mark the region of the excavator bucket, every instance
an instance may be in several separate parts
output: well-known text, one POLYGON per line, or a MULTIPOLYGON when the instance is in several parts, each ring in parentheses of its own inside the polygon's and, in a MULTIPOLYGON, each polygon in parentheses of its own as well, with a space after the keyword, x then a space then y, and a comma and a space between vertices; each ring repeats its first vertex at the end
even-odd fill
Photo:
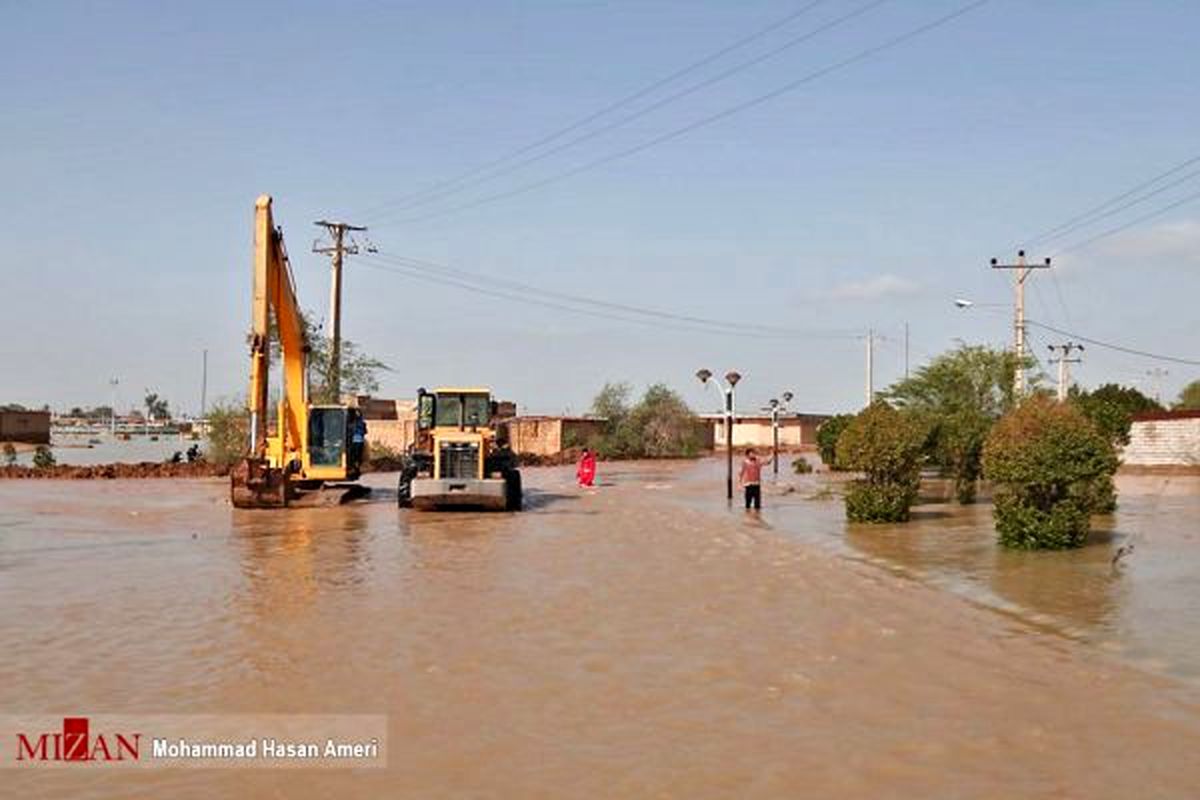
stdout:
POLYGON ((284 470, 270 467, 265 459, 245 458, 237 464, 231 472, 231 500, 234 507, 246 509, 275 508, 287 507, 291 499, 290 483, 284 470))

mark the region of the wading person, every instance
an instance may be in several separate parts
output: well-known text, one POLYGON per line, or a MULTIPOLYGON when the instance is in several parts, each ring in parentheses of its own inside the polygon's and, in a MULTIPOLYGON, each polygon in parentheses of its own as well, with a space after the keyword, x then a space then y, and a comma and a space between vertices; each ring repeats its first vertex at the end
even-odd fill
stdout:
POLYGON ((579 486, 584 487, 592 487, 593 485, 596 473, 596 458, 594 453, 587 448, 584 448, 577 466, 577 478, 579 486))
POLYGON ((764 463, 758 460, 756 453, 752 448, 748 448, 745 453, 745 457, 741 465, 739 476, 739 483, 744 487, 745 507, 748 511, 752 506, 756 510, 761 510, 761 473, 764 463))

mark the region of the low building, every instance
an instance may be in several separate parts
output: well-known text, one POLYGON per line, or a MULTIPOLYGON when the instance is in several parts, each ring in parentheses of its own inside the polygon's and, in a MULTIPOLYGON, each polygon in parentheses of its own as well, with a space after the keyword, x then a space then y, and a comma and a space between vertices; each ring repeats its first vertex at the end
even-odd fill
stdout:
MULTIPOLYGON (((779 447, 794 450, 815 449, 817 430, 823 422, 829 419, 829 415, 793 413, 779 415, 779 447)), ((737 415, 734 420, 732 439, 734 447, 772 448, 773 444, 773 421, 770 413, 769 414, 737 415)), ((712 446, 716 449, 726 449, 725 416, 719 413, 701 415, 712 428, 712 446)))
POLYGON ((366 440, 368 453, 375 447, 376 454, 385 449, 397 454, 406 452, 416 441, 417 425, 416 400, 386 400, 362 397, 358 403, 367 425, 367 433, 366 440))
MULTIPOLYGON (((417 440, 417 416, 416 401, 412 399, 384 399, 361 395, 355 398, 348 398, 360 409, 367 424, 367 448, 368 454, 373 446, 377 453, 384 449, 397 454, 406 452, 417 440)), ((512 401, 499 401, 497 405, 496 418, 503 421, 516 415, 516 403, 512 401)))
POLYGON ((0 442, 19 442, 35 444, 50 444, 51 416, 49 411, 4 410, 0 410, 0 442))
POLYGON ((603 433, 606 420, 601 418, 572 416, 519 416, 511 418, 507 422, 510 447, 518 454, 549 456, 556 455, 571 447, 585 446, 593 438, 603 433))
POLYGON ((1136 468, 1200 468, 1200 410, 1174 410, 1176 411, 1150 412, 1135 415, 1131 426, 1129 444, 1122 450, 1122 461, 1125 466, 1136 468))

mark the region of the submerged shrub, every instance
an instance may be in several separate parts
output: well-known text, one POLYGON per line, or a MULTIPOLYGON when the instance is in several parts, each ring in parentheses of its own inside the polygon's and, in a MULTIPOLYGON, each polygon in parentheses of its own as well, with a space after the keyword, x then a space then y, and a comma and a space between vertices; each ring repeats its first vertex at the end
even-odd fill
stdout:
POLYGON ((32 461, 33 466, 38 469, 48 469, 56 466, 56 459, 48 446, 44 445, 38 445, 35 451, 32 461))
POLYGON ((1090 529, 1089 515, 1116 499, 1112 481, 1118 462, 1111 443, 1075 406, 1035 395, 998 422, 988 438, 984 453, 984 475, 996 484, 994 516, 1000 544, 1019 549, 1060 549, 1083 546, 1090 529))
POLYGON ((837 445, 837 463, 843 469, 859 471, 865 475, 849 487, 845 499, 847 519, 860 522, 902 522, 908 520, 910 509, 917 499, 920 462, 928 430, 916 417, 899 412, 880 399, 853 418, 839 437, 837 445))
POLYGON ((865 481, 855 481, 848 488, 845 495, 845 503, 847 518, 853 521, 870 522, 904 522, 909 520, 911 506, 916 502, 918 491, 917 480, 890 483, 874 484, 865 481))

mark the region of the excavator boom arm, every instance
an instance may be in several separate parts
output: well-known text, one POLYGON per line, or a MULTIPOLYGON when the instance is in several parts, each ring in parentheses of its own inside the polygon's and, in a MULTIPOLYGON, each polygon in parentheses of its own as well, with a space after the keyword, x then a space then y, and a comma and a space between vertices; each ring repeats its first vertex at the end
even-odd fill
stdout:
POLYGON ((251 368, 248 398, 250 414, 250 452, 257 457, 276 456, 281 467, 289 458, 289 454, 303 451, 307 438, 307 418, 308 396, 306 370, 309 347, 281 232, 274 226, 271 196, 262 194, 257 200, 255 213, 251 348, 251 368), (269 395, 271 324, 273 318, 279 341, 283 378, 278 420, 277 447, 268 447, 267 426, 269 395))

